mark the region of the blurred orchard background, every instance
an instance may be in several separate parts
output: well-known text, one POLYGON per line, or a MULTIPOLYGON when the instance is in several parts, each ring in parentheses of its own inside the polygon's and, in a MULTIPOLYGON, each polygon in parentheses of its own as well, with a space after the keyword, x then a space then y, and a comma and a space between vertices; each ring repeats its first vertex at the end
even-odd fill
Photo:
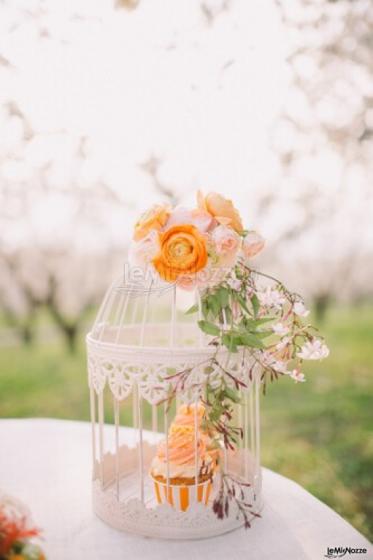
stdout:
POLYGON ((2 417, 45 416, 88 420, 84 337, 108 283, 123 268, 133 225, 138 214, 153 202, 192 203, 196 188, 219 191, 236 201, 246 225, 259 230, 267 240, 267 250, 255 263, 305 295, 314 319, 324 332, 332 353, 327 361, 307 366, 307 383, 301 386, 285 380, 270 389, 263 401, 263 464, 299 482, 367 535, 373 536, 373 445, 372 430, 373 297, 373 3, 369 0, 108 0, 0 0, 0 413, 2 417))

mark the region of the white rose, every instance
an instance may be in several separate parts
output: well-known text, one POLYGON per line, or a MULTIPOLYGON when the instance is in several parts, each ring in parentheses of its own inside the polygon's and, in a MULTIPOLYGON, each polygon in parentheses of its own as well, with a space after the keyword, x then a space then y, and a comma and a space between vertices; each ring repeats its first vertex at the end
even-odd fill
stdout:
POLYGON ((158 244, 158 236, 157 232, 153 230, 144 238, 137 242, 132 242, 129 249, 128 259, 131 266, 137 266, 141 268, 145 268, 152 260, 156 255, 159 249, 158 244))
POLYGON ((261 252, 265 244, 265 240, 261 235, 254 231, 250 231, 245 237, 243 241, 242 248, 242 252, 246 258, 252 258, 261 252))

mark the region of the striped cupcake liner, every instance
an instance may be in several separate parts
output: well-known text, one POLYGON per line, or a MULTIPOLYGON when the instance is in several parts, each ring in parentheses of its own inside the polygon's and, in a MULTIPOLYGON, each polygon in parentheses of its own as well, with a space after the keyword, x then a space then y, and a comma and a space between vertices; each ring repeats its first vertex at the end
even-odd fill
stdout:
POLYGON ((167 488, 167 484, 159 481, 153 478, 154 489, 156 498, 158 504, 163 504, 168 503, 180 511, 186 511, 195 501, 197 490, 197 502, 207 505, 212 487, 211 479, 197 485, 175 485, 169 484, 168 489, 167 488))

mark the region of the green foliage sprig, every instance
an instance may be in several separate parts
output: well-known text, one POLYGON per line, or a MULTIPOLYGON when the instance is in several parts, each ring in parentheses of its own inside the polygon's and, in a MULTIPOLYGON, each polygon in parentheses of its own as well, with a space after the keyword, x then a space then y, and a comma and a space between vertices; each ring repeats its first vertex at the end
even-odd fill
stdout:
MULTIPOLYGON (((271 276, 251 269, 241 260, 221 283, 202 291, 200 305, 193 305, 186 313, 200 313, 198 325, 202 332, 210 338, 209 344, 215 347, 215 353, 205 364, 206 379, 199 389, 204 396, 202 400, 206 408, 202 429, 214 437, 217 446, 230 450, 235 450, 243 436, 242 426, 232 425, 234 405, 240 404, 239 389, 247 388, 253 378, 255 366, 261 369, 260 380, 264 394, 268 381, 272 382, 281 376, 288 375, 297 381, 305 381, 300 369, 304 359, 315 359, 326 357, 328 350, 317 330, 311 325, 303 323, 303 319, 308 313, 300 296, 288 290, 283 283, 271 276), (243 361, 249 364, 246 379, 238 378, 236 373, 220 363, 221 349, 228 350, 228 355, 241 352, 243 361), (217 367, 222 372, 218 382, 211 383, 210 375, 217 367)), ((219 518, 227 517, 229 510, 229 501, 234 501, 246 527, 250 526, 249 515, 258 515, 245 500, 244 487, 250 484, 225 473, 221 464, 221 486, 212 508, 219 518)), ((187 381, 194 368, 188 368, 171 376, 174 382, 169 401, 173 399, 177 392, 184 390, 187 381)))

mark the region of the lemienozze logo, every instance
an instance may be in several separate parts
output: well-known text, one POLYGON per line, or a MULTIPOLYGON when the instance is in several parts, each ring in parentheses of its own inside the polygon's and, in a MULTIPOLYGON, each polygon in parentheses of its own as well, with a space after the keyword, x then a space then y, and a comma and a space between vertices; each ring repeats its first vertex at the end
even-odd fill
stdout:
POLYGON ((325 557, 330 559, 343 557, 347 554, 351 555, 352 554, 365 554, 367 553, 367 549, 363 548, 343 547, 328 547, 327 550, 327 554, 326 552, 325 557))

